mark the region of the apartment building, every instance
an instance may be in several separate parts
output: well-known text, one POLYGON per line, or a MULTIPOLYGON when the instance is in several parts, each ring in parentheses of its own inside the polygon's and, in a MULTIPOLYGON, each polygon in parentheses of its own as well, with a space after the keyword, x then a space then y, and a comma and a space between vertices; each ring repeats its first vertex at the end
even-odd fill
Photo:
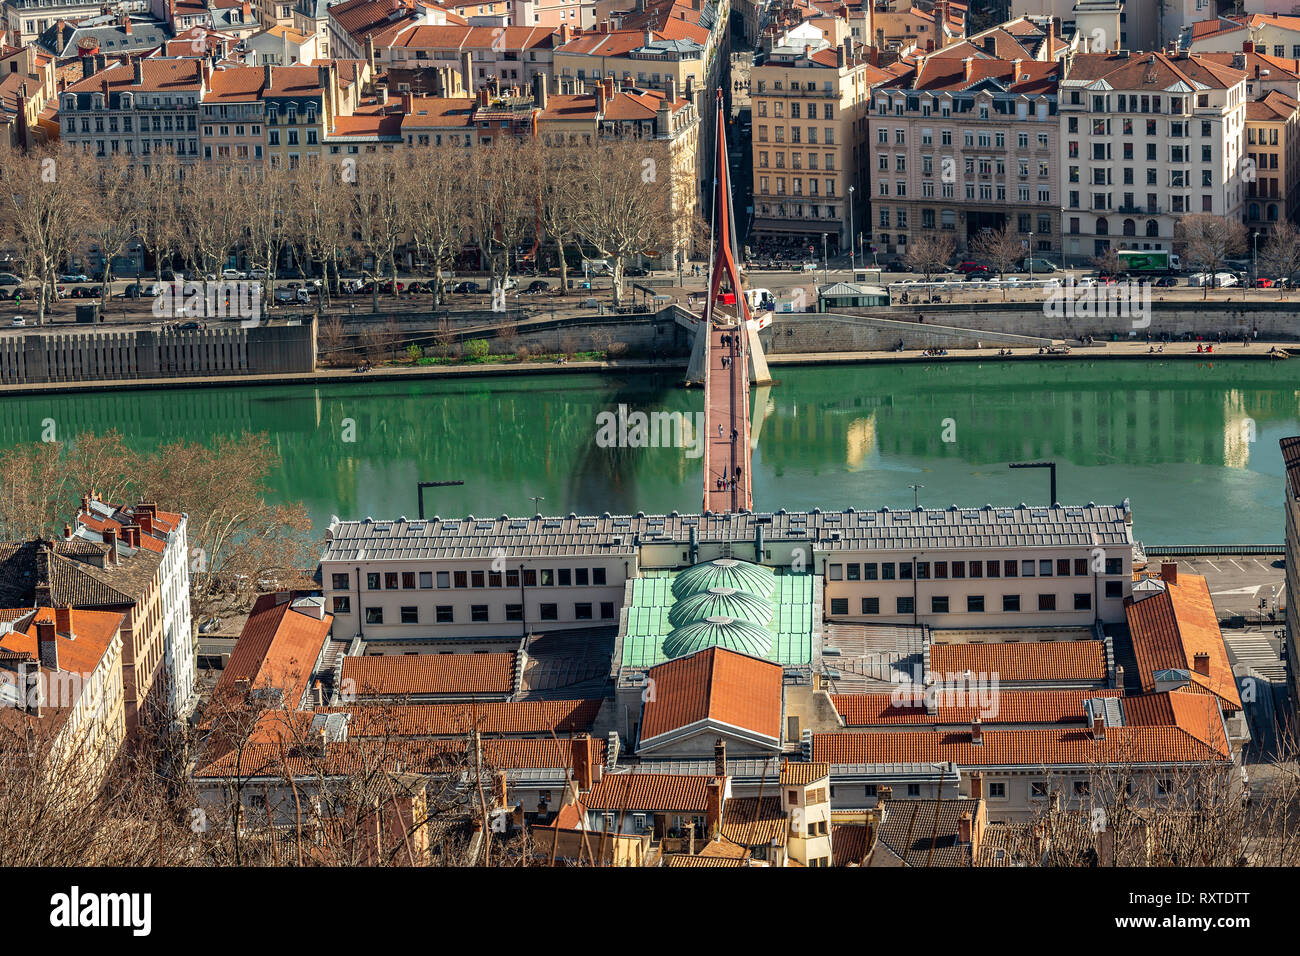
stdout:
POLYGON ((218 70, 211 75, 211 87, 204 93, 200 109, 200 140, 204 160, 239 163, 246 166, 261 165, 266 156, 265 108, 262 97, 266 71, 271 68, 245 66, 218 70))
POLYGON ((890 50, 902 53, 911 50, 937 51, 966 36, 965 21, 966 9, 965 5, 945 0, 937 0, 930 9, 923 9, 903 0, 901 2, 882 4, 873 11, 871 21, 871 44, 880 50, 890 50))
POLYGON ((1280 222, 1294 222, 1300 207, 1300 104, 1295 97, 1276 91, 1271 91, 1248 103, 1246 111, 1245 158, 1248 163, 1243 221, 1253 244, 1268 237, 1280 222))
POLYGON ((301 12, 295 15, 295 27, 306 33, 310 25, 319 33, 323 13, 325 35, 322 46, 323 55, 351 59, 366 59, 368 44, 375 50, 383 49, 389 39, 405 27, 425 25, 445 25, 449 23, 464 23, 462 19, 437 6, 427 6, 414 0, 344 0, 345 2, 328 5, 322 10, 318 7, 305 7, 312 13, 301 12))
POLYGON ((992 58, 977 52, 959 58, 946 52, 925 57, 915 69, 877 87, 868 136, 873 153, 871 189, 873 244, 880 252, 901 255, 920 237, 951 234, 958 252, 968 252, 983 231, 1005 229, 1019 237, 1027 254, 1053 256, 1060 253, 1060 220, 1058 186, 1058 85, 1062 70, 1056 61, 992 58))
MULTIPOLYGON (((0 9, 3 14, 3 40, 18 46, 28 45, 61 21, 71 22, 95 17, 102 14, 105 6, 100 2, 85 2, 81 0, 5 0, 0 9)), ((116 13, 147 14, 150 9, 150 0, 125 0, 113 6, 116 13)))
POLYGON ((103 54, 82 59, 83 78, 69 84, 59 96, 61 137, 69 145, 100 157, 122 154, 139 157, 144 164, 152 154, 170 153, 187 162, 199 158, 199 105, 209 86, 206 62, 196 59, 131 58, 128 62, 108 67, 103 54))
POLYGON ((242 41, 248 64, 258 66, 267 64, 278 65, 311 64, 322 57, 318 36, 302 33, 288 26, 276 25, 242 41))
POLYGON ((1172 250, 1175 222, 1191 212, 1239 218, 1248 191, 1242 175, 1247 107, 1246 73, 1194 54, 1134 53, 1075 54, 1068 62, 1058 98, 1062 144, 1061 175, 1064 256, 1067 264, 1080 265, 1112 248, 1172 250))
POLYGON ((1137 51, 1166 48, 1179 41, 1185 30, 1197 22, 1214 16, 1217 11, 1214 0, 1169 0, 1154 8, 1134 0, 1010 0, 1008 16, 1052 16, 1060 23, 1063 34, 1090 38, 1098 23, 1096 13, 1103 12, 1107 15, 1105 32, 1100 39, 1103 50, 1117 48, 1137 51))
POLYGON ((262 67, 263 83, 261 95, 266 125, 266 155, 272 164, 294 168, 302 161, 317 159, 322 155, 325 137, 333 130, 336 118, 352 114, 356 91, 354 85, 341 82, 337 60, 314 66, 262 67))
POLYGON ((388 34, 373 38, 375 66, 379 72, 424 71, 442 68, 461 71, 464 91, 476 91, 486 85, 526 88, 538 74, 551 74, 553 50, 558 41, 551 27, 490 27, 447 24, 439 26, 408 23, 388 34))
POLYGON ((76 21, 58 20, 37 38, 37 45, 60 60, 99 54, 117 55, 133 53, 144 54, 161 46, 174 35, 168 23, 148 16, 123 14, 103 14, 76 21))
POLYGON ((764 38, 764 51, 756 55, 750 78, 753 125, 754 240, 813 247, 820 254, 825 236, 828 254, 837 254, 871 231, 863 217, 866 206, 867 164, 866 127, 872 87, 890 76, 872 65, 847 36, 836 42, 836 35, 807 22, 782 35, 764 38))
POLYGON ((45 761, 49 774, 75 775, 86 785, 97 788, 105 779, 125 739, 126 728, 124 711, 122 613, 43 606, 0 611, 0 717, 46 735, 49 748, 45 761))
POLYGON ((1300 59, 1300 16, 1256 13, 1230 17, 1207 17, 1189 25, 1180 38, 1180 49, 1195 53, 1235 53, 1245 49, 1279 58, 1300 59))
POLYGON ((54 58, 31 45, 20 48, 9 48, 0 43, 0 139, 11 145, 29 147, 58 137, 57 124, 45 114, 47 106, 53 106, 56 94, 56 63, 54 58))

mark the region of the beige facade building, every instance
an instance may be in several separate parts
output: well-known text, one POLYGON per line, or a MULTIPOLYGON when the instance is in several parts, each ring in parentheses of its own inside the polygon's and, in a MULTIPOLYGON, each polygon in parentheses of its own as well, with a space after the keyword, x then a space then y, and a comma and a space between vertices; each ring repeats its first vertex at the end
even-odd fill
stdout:
POLYGON ((1247 110, 1246 73, 1194 54, 1120 53, 1078 54, 1069 59, 1059 95, 1064 256, 1068 264, 1082 264, 1110 249, 1172 250, 1176 222, 1185 215, 1202 213, 1239 218, 1248 192, 1242 166, 1247 110))
POLYGON ((848 250, 855 237, 870 232, 863 218, 867 172, 866 124, 872 86, 890 76, 872 65, 849 37, 827 32, 808 21, 781 36, 764 39, 765 50, 756 56, 750 79, 752 105, 754 210, 752 242, 809 247, 820 256, 825 235, 829 255, 848 250))
POLYGON ((918 238, 950 234, 959 253, 967 253, 983 231, 1005 229, 1020 238, 1026 254, 1053 256, 1060 251, 1059 230, 1057 89, 1061 68, 1055 61, 995 59, 970 49, 965 57, 937 54, 923 58, 916 70, 876 88, 868 138, 873 152, 871 189, 873 242, 879 253, 903 255, 918 238))

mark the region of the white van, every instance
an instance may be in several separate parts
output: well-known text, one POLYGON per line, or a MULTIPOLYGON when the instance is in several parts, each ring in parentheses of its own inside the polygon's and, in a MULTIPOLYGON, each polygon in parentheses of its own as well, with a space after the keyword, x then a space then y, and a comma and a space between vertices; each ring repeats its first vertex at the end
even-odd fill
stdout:
POLYGON ((582 267, 586 275, 608 275, 613 270, 608 260, 603 259, 582 259, 582 267))

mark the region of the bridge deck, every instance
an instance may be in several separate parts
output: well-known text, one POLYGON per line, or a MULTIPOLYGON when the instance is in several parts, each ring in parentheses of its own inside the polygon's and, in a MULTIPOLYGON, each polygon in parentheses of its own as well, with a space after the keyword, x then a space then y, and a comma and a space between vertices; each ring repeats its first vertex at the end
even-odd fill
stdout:
POLYGON ((748 361, 735 326, 710 328, 709 352, 705 383, 705 479, 704 510, 714 513, 752 510, 751 476, 749 466, 748 361))

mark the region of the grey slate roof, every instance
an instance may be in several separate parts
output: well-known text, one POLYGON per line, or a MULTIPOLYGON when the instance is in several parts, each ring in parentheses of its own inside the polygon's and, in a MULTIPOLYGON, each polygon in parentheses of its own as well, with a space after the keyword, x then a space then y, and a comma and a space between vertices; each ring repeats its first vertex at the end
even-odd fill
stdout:
POLYGON ((418 560, 504 556, 632 555, 640 545, 686 543, 695 529, 701 542, 752 542, 760 528, 765 541, 807 541, 819 550, 834 551, 1121 546, 1133 544, 1127 501, 1120 506, 1034 507, 1029 506, 905 510, 829 511, 685 515, 579 516, 516 518, 415 519, 331 521, 323 561, 418 560))
POLYGON ((62 34, 57 23, 49 27, 37 40, 37 44, 60 58, 77 56, 79 40, 94 37, 99 43, 99 53, 107 55, 140 52, 157 48, 174 35, 166 23, 138 15, 131 15, 131 30, 129 34, 123 29, 118 17, 112 14, 80 20, 74 23, 70 21, 63 22, 62 34))

